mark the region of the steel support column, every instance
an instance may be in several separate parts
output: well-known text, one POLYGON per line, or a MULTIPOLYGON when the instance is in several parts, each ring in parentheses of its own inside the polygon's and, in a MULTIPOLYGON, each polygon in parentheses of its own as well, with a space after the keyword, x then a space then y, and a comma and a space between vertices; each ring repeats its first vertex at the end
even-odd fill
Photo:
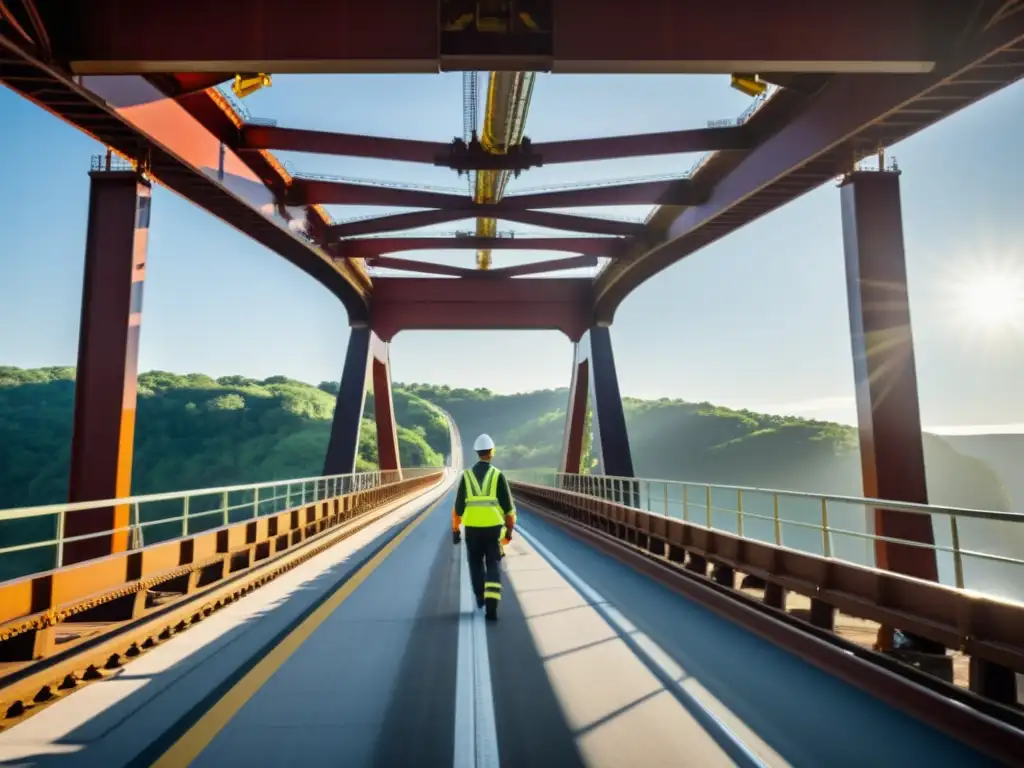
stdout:
MULTIPOLYGON (((78 502, 130 497, 136 408, 137 367, 151 197, 151 186, 131 171, 95 171, 90 174, 90 194, 69 481, 69 501, 78 502)), ((129 505, 68 513, 64 525, 64 537, 110 533, 67 543, 63 549, 62 564, 77 563, 128 549, 129 505)))
POLYGON ((396 423, 391 392, 389 357, 389 346, 367 327, 353 327, 350 334, 345 363, 340 383, 324 466, 324 475, 346 474, 355 471, 368 380, 372 383, 374 394, 374 407, 377 430, 378 464, 381 470, 400 470, 396 423))
POLYGON ((371 334, 372 381, 374 396, 374 406, 378 455, 378 465, 381 470, 401 470, 396 418, 395 420, 389 356, 390 344, 379 339, 375 334, 371 334))
POLYGON ((574 357, 572 380, 567 407, 560 472, 575 474, 580 474, 588 407, 589 375, 589 360, 581 361, 574 357))
MULTIPOLYGON (((858 171, 847 175, 841 189, 842 221, 856 388, 864 496, 925 504, 928 500, 906 273, 898 171, 858 171)), ((933 549, 876 540, 877 567, 937 582, 937 564, 933 549)), ((874 511, 875 535, 932 545, 935 541, 929 516, 878 509, 874 511)))
MULTIPOLYGON (((579 472, 586 418, 588 410, 591 414, 592 451, 598 462, 593 469, 594 473, 633 479, 634 472, 621 397, 619 391, 609 328, 605 326, 592 326, 575 345, 575 367, 566 424, 562 464, 566 472, 579 472)), ((632 505, 637 503, 637 489, 628 483, 622 486, 622 497, 614 500, 632 505)))

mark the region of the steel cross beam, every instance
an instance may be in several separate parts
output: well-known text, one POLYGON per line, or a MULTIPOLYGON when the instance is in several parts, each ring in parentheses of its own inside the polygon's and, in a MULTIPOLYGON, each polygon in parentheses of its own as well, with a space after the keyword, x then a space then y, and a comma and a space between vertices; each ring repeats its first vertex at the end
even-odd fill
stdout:
MULTIPOLYGON (((742 126, 726 126, 632 135, 603 137, 531 144, 530 151, 545 165, 694 152, 749 149, 753 144, 753 136, 742 126)), ((299 129, 253 124, 242 125, 238 151, 282 150, 438 165, 445 165, 453 147, 446 143, 299 129)))
POLYGON ((451 145, 446 143, 290 128, 246 123, 241 130, 239 140, 240 151, 265 150, 271 149, 429 164, 435 164, 438 157, 442 156, 450 150, 451 145))
POLYGON ((453 277, 465 277, 472 276, 477 270, 468 268, 402 258, 388 257, 376 257, 367 259, 367 266, 390 269, 400 271, 415 272, 453 277))
POLYGON ((371 306, 371 329, 387 342, 402 330, 560 330, 575 342, 593 325, 592 278, 544 278, 497 279, 487 276, 474 276, 456 280, 445 278, 405 278, 377 277, 374 281, 374 294, 371 306))
POLYGON ((615 184, 509 196, 493 204, 476 204, 466 197, 458 194, 336 181, 326 181, 300 177, 294 179, 288 190, 287 201, 290 205, 322 204, 410 207, 472 210, 474 216, 486 215, 490 217, 509 211, 521 211, 537 208, 561 208, 624 205, 693 205, 703 200, 685 178, 615 184))
MULTIPOLYGON (((328 227, 324 234, 329 240, 400 231, 475 218, 479 215, 477 210, 467 204, 465 208, 446 210, 431 210, 389 215, 340 223, 328 227)), ((535 210, 512 211, 506 210, 497 214, 494 218, 547 228, 598 235, 643 237, 645 233, 644 225, 640 223, 535 210)))
MULTIPOLYGON (((633 258, 609 264, 596 280, 595 293, 599 318, 609 322, 621 301, 645 280, 733 230, 850 169, 855 161, 875 153, 877 148, 909 136, 928 125, 1009 84, 1024 76, 1024 14, 1018 14, 960 44, 955 55, 930 74, 914 76, 867 75, 838 76, 829 81, 789 123, 763 140, 713 186, 707 201, 679 212, 660 210, 652 217, 648 243, 655 241, 657 231, 662 235, 654 248, 640 247, 633 258), (986 61, 1009 53, 1008 63, 975 80, 972 70, 986 61)), ((698 171, 692 182, 700 187, 702 171, 698 171)))
POLYGON ((450 249, 469 250, 533 250, 564 251, 596 257, 610 256, 627 243, 623 238, 591 237, 495 237, 457 236, 453 237, 397 237, 357 238, 339 241, 335 248, 337 255, 344 258, 374 258, 384 254, 420 250, 446 250, 450 249))
POLYGON ((587 255, 547 260, 488 270, 481 270, 402 258, 388 257, 369 257, 366 264, 373 267, 392 269, 392 270, 477 279, 487 279, 506 278, 597 266, 598 257, 587 255))
POLYGON ((98 0, 70 4, 62 0, 36 0, 59 59, 69 62, 75 74, 137 74, 159 72, 235 73, 240 72, 309 73, 345 72, 424 73, 448 69, 521 71, 530 69, 575 73, 885 72, 916 73, 930 71, 942 45, 958 32, 948 10, 967 3, 942 0, 774 0, 767 9, 763 0, 729 0, 717 3, 683 3, 671 0, 559 0, 546 5, 539 31, 492 34, 445 29, 444 4, 407 0, 371 3, 355 0, 312 2, 298 18, 290 0, 179 0, 174 3, 148 3, 127 15, 122 0, 98 0))

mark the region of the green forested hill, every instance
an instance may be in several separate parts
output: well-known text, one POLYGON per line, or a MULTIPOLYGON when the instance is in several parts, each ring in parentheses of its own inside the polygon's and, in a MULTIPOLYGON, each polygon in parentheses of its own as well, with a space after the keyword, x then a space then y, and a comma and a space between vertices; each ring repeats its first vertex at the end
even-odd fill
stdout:
MULTIPOLYGON (((278 376, 258 381, 234 375, 215 380, 200 374, 181 375, 151 371, 140 376, 132 492, 139 494, 320 475, 328 439, 337 386, 326 383, 319 388, 278 376)), ((74 368, 18 369, 0 367, 0 508, 58 502, 66 497, 74 392, 74 368)), ((399 430, 401 460, 405 466, 441 465, 448 448, 448 430, 441 416, 421 399, 396 391, 394 398, 399 430)), ((377 464, 374 421, 365 418, 361 432, 359 468, 368 470, 377 464)), ((367 398, 367 414, 372 414, 372 396, 367 398)))
MULTIPOLYGON (((317 387, 278 376, 259 381, 233 375, 214 380, 204 375, 152 372, 140 375, 133 492, 145 493, 316 475, 321 471, 337 384, 326 381, 317 387)), ((860 496, 860 469, 855 430, 834 424, 732 410, 674 400, 645 401, 626 399, 626 412, 636 472, 641 476, 770 487, 860 496)), ((561 451, 566 389, 502 396, 483 389, 471 390, 417 384, 393 386, 403 465, 440 465, 448 448, 445 423, 430 402, 450 412, 468 441, 481 431, 490 433, 498 444, 497 462, 504 468, 554 469, 561 451)), ((74 385, 72 368, 21 369, 0 367, 0 508, 54 502, 65 498, 74 385)), ((932 503, 1006 510, 1009 503, 999 479, 983 461, 961 455, 940 438, 927 436, 926 446, 932 503)), ((373 467, 376 459, 374 422, 365 418, 360 443, 360 468, 373 467)), ((373 414, 370 395, 366 413, 373 414)))
MULTIPOLYGON (((840 495, 862 496, 860 459, 855 429, 832 423, 725 409, 709 404, 666 399, 650 401, 625 398, 626 422, 637 476, 752 486, 840 495)), ((402 389, 434 403, 451 413, 467 441, 480 432, 489 432, 500 447, 496 462, 507 469, 556 467, 562 446, 567 390, 547 390, 501 397, 486 390, 470 390, 414 384, 402 389)), ((1000 479, 984 461, 959 454, 941 437, 924 435, 930 497, 934 504, 1004 510, 1010 504, 1000 479)))

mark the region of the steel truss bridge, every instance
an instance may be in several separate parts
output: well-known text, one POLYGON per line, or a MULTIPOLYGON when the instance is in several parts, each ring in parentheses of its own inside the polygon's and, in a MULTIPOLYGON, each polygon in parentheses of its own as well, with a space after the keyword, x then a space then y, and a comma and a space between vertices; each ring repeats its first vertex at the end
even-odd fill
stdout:
POLYGON ((1024 765, 1017 673, 1024 672, 1024 606, 965 588, 972 562, 1020 563, 960 545, 960 524, 973 518, 1019 525, 1010 514, 928 505, 906 280, 898 170, 884 158, 886 148, 1024 77, 1024 4, 1019 0, 898 0, 677 3, 609 0, 307 2, 300 7, 277 0, 124 4, 115 1, 1 0, 0 83, 107 145, 92 168, 69 503, 0 513, 3 525, 32 520, 45 535, 0 544, 3 559, 32 551, 48 563, 0 585, 0 762, 14 765, 590 765, 1024 765), (640 284, 713 241, 833 179, 839 180, 865 499, 636 478, 608 330, 619 305, 640 284), (281 256, 327 287, 345 305, 352 329, 322 476, 133 498, 130 486, 137 362, 152 185, 167 187, 281 256), (390 385, 389 343, 401 330, 558 329, 575 342, 561 471, 513 482, 523 524, 506 553, 501 621, 486 627, 472 603, 461 547, 451 545, 448 518, 463 451, 452 423, 452 467, 400 467, 390 385), (547 142, 530 140, 528 115, 535 72, 724 74, 755 99, 740 118, 654 134, 547 142), (464 72, 464 133, 448 143, 315 131, 252 118, 239 100, 280 74, 464 72), (506 194, 510 179, 553 164, 703 152, 689 174, 506 194), (460 186, 437 190, 292 172, 275 150, 390 160, 449 168, 460 186), (353 472, 367 385, 374 391, 379 471, 353 472), (435 249, 473 250, 476 262, 459 268, 395 255, 435 249), (401 207, 414 211, 334 221, 327 205, 401 207), (643 221, 565 212, 611 205, 653 206, 643 221), (509 249, 562 253, 548 261, 496 266, 494 254, 509 249), (589 413, 598 466, 581 472, 589 413), (547 230, 543 235, 508 237, 498 221, 547 230), (425 229, 468 220, 473 227, 441 235, 425 229))

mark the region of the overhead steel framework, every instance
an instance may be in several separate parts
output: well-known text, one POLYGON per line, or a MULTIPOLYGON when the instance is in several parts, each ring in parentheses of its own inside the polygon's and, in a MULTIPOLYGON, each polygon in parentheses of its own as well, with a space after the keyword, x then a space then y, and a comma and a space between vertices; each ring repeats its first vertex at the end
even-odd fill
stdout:
MULTIPOLYGON (((842 178, 843 229, 866 491, 900 501, 926 501, 896 170, 855 171, 858 162, 1024 77, 1024 14, 1020 0, 724 0, 718 4, 660 0, 509 0, 504 3, 326 0, 304 4, 301 15, 286 0, 182 0, 125 9, 122 1, 0 0, 0 82, 99 140, 129 163, 122 169, 100 168, 92 187, 79 371, 86 376, 76 408, 72 496, 116 498, 130 474, 135 352, 139 329, 150 184, 164 184, 306 271, 344 301, 353 328, 327 461, 331 472, 352 468, 368 376, 374 381, 380 457, 398 468, 387 345, 400 331, 420 329, 554 329, 577 343, 564 458, 567 471, 579 472, 584 425, 592 420, 598 461, 612 474, 633 474, 609 331, 618 306, 637 286, 696 250, 830 180, 842 178), (436 72, 440 70, 489 71, 486 119, 477 127, 475 77, 464 135, 446 143, 304 130, 251 120, 223 87, 233 79, 240 95, 267 84, 272 74, 334 72, 436 72), (551 142, 531 141, 525 124, 533 71, 612 73, 724 73, 750 94, 775 85, 735 121, 652 134, 551 142), (505 195, 508 177, 540 166, 688 152, 707 152, 687 176, 505 195), (273 155, 274 149, 435 165, 472 179, 466 194, 294 175, 273 155), (475 250, 479 269, 426 262, 393 254, 436 249, 475 250), (420 210, 347 221, 333 221, 324 205, 409 207, 420 210), (553 210, 611 206, 654 206, 646 221, 630 221, 553 210), (491 268, 491 250, 560 251, 557 259, 491 268), (407 231, 469 219, 479 221, 474 234, 432 238, 407 231), (499 220, 570 233, 560 237, 497 237, 499 220), (594 266, 603 259, 596 275, 546 280, 533 275, 594 266), (879 282, 890 288, 884 312, 870 294, 879 282), (378 275, 384 269, 432 274, 419 279, 378 275), (120 285, 129 294, 96 298, 120 285), (113 251, 96 239, 101 228, 113 251)), ((933 581, 937 570, 929 550, 881 545, 878 562, 892 570, 933 581)), ((932 531, 880 508, 875 527, 926 543, 932 531)), ((112 528, 125 515, 118 509, 82 523, 89 530, 112 528)), ((112 534, 106 552, 127 546, 112 534)))

